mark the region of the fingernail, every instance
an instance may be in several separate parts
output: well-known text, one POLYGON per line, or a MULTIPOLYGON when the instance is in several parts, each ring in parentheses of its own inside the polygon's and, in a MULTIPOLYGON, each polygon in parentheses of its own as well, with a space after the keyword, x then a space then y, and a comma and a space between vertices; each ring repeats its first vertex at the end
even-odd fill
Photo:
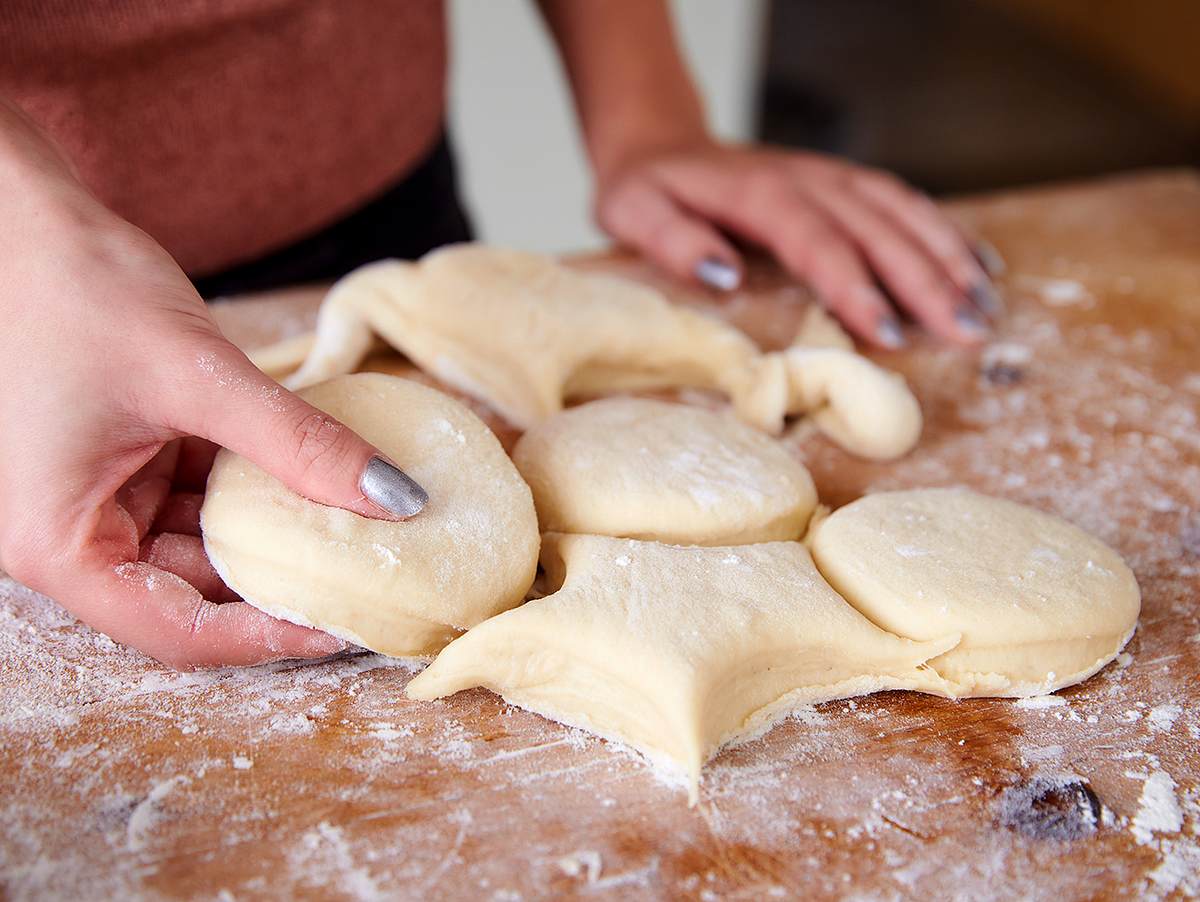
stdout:
POLYGON ((993 278, 1000 276, 1006 271, 1006 263, 997 250, 990 242, 981 239, 975 242, 973 249, 976 257, 989 276, 993 278))
POLYGON ((961 333, 970 338, 985 338, 989 333, 989 328, 981 316, 975 309, 964 306, 958 309, 954 315, 955 320, 961 333))
POLYGON ((385 511, 401 519, 413 516, 421 511, 428 501, 428 495, 424 489, 401 470, 380 457, 371 457, 359 480, 359 487, 366 498, 385 511))
POLYGON ((994 286, 987 279, 981 279, 969 288, 968 293, 969 298, 986 314, 990 317, 997 318, 1005 312, 1004 304, 994 286))
POLYGON ((318 633, 307 644, 307 651, 313 656, 327 656, 341 653, 350 647, 350 643, 330 634, 318 633))
POLYGON ((889 349, 896 349, 904 347, 907 343, 899 323, 894 318, 886 317, 879 321, 876 327, 876 336, 880 343, 889 349))
POLYGON ((702 260, 695 267, 696 278, 706 285, 715 289, 728 292, 738 288, 741 280, 737 268, 719 259, 710 257, 702 260))

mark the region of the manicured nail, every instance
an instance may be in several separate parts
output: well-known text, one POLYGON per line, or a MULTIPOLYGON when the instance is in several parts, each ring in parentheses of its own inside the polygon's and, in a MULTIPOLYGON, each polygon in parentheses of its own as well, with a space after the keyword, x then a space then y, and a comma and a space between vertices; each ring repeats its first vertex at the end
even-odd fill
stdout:
POLYGON ((337 637, 323 633, 318 633, 309 640, 306 650, 310 656, 315 657, 328 656, 341 653, 350 647, 350 643, 337 637))
POLYGON ((975 256, 990 277, 995 278, 1003 274, 1006 270, 1006 263, 997 250, 990 242, 981 239, 975 242, 973 249, 975 256))
POLYGON ((719 259, 710 257, 702 260, 695 267, 696 278, 708 286, 718 290, 729 292, 738 288, 741 280, 739 273, 735 267, 719 259))
POLYGON ((994 319, 1000 317, 1006 311, 1003 302, 995 288, 990 281, 982 278, 969 287, 968 296, 985 314, 994 319))
POLYGON ((989 329, 986 323, 979 313, 971 307, 964 306, 957 309, 954 316, 960 332, 971 338, 985 338, 989 333, 989 329))
POLYGON ((413 516, 421 511, 428 501, 428 493, 404 472, 379 456, 371 458, 360 478, 359 487, 364 495, 377 506, 396 517, 403 519, 413 516))
POLYGON ((907 342, 899 324, 893 317, 883 317, 876 326, 876 336, 880 343, 889 349, 896 349, 904 347, 907 342))

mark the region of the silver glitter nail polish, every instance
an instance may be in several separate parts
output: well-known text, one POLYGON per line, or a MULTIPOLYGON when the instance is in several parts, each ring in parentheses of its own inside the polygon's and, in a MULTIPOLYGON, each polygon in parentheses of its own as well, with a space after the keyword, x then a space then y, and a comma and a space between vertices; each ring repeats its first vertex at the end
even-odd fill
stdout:
POLYGON ((907 342, 899 324, 893 318, 883 318, 876 327, 876 335, 881 344, 890 349, 897 349, 905 346, 907 342))
POLYGON ((1005 262, 995 247, 989 242, 983 239, 975 241, 973 249, 976 257, 987 274, 993 278, 1003 275, 1007 267, 1005 262))
POLYGON ((379 457, 372 457, 359 479, 359 487, 363 494, 377 506, 399 518, 408 518, 420 512, 428 501, 428 495, 424 489, 400 469, 379 457))
POLYGON ((972 308, 963 306, 956 310, 954 317, 960 331, 969 337, 980 338, 986 337, 990 331, 987 324, 979 313, 972 308))
POLYGON ((706 258, 698 263, 695 268, 695 274, 698 280, 715 289, 728 292, 737 289, 740 284, 740 277, 736 268, 721 260, 714 258, 706 258))
POLYGON ((988 316, 994 318, 1001 316, 1005 311, 1005 306, 999 294, 990 282, 982 279, 972 285, 968 292, 969 298, 988 316))

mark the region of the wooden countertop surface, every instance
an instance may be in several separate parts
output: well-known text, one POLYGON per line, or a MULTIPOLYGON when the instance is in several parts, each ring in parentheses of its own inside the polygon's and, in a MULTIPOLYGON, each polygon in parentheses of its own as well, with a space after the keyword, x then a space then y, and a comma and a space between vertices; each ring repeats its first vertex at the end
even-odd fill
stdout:
MULTIPOLYGON (((813 434, 795 434, 787 441, 811 468, 824 501, 838 506, 871 489, 961 484, 1059 513, 1110 543, 1133 565, 1145 598, 1139 630, 1120 660, 1086 683, 1040 702, 947 701, 898 691, 817 706, 709 765, 696 808, 631 755, 474 691, 434 704, 410 702, 401 694, 410 671, 376 655, 212 673, 174 674, 80 625, 45 599, 0 578, 0 898, 471 898, 507 900, 559 897, 746 899, 774 898, 1183 898, 1200 890, 1200 177, 1174 171, 981 198, 954 204, 955 213, 995 243, 1010 265, 1002 284, 1011 310, 993 341, 972 353, 921 343, 880 359, 910 378, 928 423, 917 451, 892 465, 858 462, 813 434)), ((720 310, 770 346, 787 342, 806 297, 766 271, 720 310)), ((231 337, 248 346, 300 329, 312 318, 312 290, 219 307, 218 316, 231 337)), ((608 255, 583 264, 648 276, 641 263, 608 255)), ((712 300, 674 290, 679 299, 715 309, 712 300)))

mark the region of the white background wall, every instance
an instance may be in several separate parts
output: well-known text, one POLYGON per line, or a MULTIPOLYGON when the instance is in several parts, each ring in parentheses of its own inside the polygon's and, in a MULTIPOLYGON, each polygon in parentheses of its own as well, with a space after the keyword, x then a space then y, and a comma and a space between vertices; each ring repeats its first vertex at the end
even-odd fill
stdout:
MULTIPOLYGON (((590 180, 562 72, 533 0, 451 0, 451 126, 468 206, 481 239, 516 248, 554 252, 596 248, 606 243, 590 217, 590 180)), ((677 30, 708 106, 710 122, 719 135, 740 140, 750 136, 765 0, 672 0, 677 30)))

